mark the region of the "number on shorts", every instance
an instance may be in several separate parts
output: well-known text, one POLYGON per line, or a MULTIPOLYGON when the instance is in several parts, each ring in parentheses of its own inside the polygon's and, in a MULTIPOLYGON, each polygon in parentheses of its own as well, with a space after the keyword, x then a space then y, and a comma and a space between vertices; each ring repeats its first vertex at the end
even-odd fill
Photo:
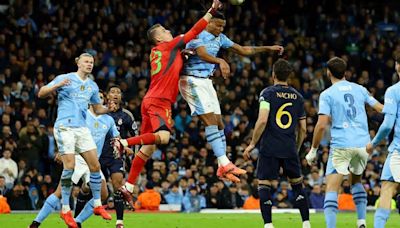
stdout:
POLYGON ((162 54, 161 51, 157 51, 159 50, 151 52, 150 58, 151 66, 151 76, 152 76, 160 72, 162 66, 161 61, 162 54), (154 63, 153 61, 154 59, 154 63))
POLYGON ((290 102, 282 105, 278 110, 276 116, 276 122, 279 127, 283 129, 287 129, 291 126, 292 122, 292 117, 289 111, 284 110, 285 108, 293 105, 294 104, 290 102), (288 122, 285 124, 282 123, 282 118, 283 116, 287 116, 288 118, 288 122))
POLYGON ((346 115, 347 113, 348 118, 352 120, 355 119, 357 112, 356 114, 356 109, 354 105, 354 99, 353 95, 346 93, 348 94, 344 94, 344 99, 347 104, 348 102, 349 109, 346 110, 346 115))

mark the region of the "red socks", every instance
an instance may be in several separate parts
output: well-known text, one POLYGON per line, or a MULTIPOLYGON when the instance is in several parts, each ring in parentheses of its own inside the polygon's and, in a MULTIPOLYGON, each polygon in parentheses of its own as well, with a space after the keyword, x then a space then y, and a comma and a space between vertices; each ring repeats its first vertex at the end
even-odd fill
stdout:
POLYGON ((153 133, 147 133, 145 134, 129 138, 127 140, 129 146, 136 145, 145 145, 160 144, 160 140, 161 141, 159 136, 153 133))
POLYGON ((130 171, 128 176, 127 181, 128 182, 133 185, 136 183, 138 177, 146 163, 147 159, 147 156, 140 151, 139 151, 137 155, 134 158, 132 162, 130 171), (144 157, 145 159, 141 158, 144 157))

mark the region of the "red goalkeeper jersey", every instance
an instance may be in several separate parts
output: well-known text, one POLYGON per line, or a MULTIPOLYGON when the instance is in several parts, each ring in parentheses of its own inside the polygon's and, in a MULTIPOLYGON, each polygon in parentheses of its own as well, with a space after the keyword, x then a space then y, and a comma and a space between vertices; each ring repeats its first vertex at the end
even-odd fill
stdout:
POLYGON ((196 37, 207 25, 207 21, 204 19, 200 19, 186 34, 175 37, 172 41, 159 44, 153 48, 152 48, 150 56, 151 72, 151 80, 149 89, 144 98, 159 98, 168 99, 171 103, 175 103, 178 92, 178 85, 180 73, 183 65, 183 60, 181 56, 181 49, 184 48, 185 44, 196 37))

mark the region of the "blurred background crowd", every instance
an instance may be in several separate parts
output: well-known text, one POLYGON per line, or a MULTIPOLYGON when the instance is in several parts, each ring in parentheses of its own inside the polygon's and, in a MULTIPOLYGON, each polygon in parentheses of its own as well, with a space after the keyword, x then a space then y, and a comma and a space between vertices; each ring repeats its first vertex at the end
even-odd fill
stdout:
MULTIPOLYGON (((101 89, 106 90, 110 85, 117 84, 123 92, 123 106, 132 112, 140 125, 140 104, 150 80, 149 61, 150 45, 146 38, 146 29, 156 23, 161 23, 175 35, 188 31, 204 12, 204 1, 194 0, 157 1, 145 0, 136 1, 118 0, 90 1, 15 0, 0 2, 0 173, 0 195, 6 196, 12 210, 27 210, 40 208, 46 197, 54 191, 59 180, 61 168, 53 161, 57 150, 53 134, 53 125, 57 106, 55 95, 42 101, 36 96, 40 87, 48 83, 57 75, 76 70, 74 58, 84 51, 95 55, 93 77, 101 89)), ((382 102, 386 88, 399 80, 394 70, 394 54, 400 51, 400 17, 399 2, 395 0, 368 1, 354 0, 303 0, 289 1, 279 0, 263 1, 247 1, 241 6, 225 5, 226 26, 224 33, 235 42, 244 45, 266 45, 279 44, 285 47, 284 57, 293 64, 295 71, 289 82, 304 96, 307 119, 307 137, 300 152, 302 169, 312 208, 322 208, 325 188, 324 177, 329 149, 329 131, 325 136, 320 150, 318 163, 311 167, 307 166, 303 156, 309 151, 314 126, 317 119, 319 93, 331 85, 326 74, 325 64, 330 57, 339 56, 348 61, 347 79, 365 86, 375 98, 382 102)), ((254 150, 250 161, 243 161, 242 152, 249 141, 258 111, 258 95, 263 88, 272 84, 271 67, 277 56, 263 54, 248 58, 222 52, 222 56, 231 64, 231 77, 224 80, 216 70, 214 81, 221 105, 227 139, 227 155, 239 166, 247 170, 239 185, 219 181, 215 175, 217 165, 210 146, 206 142, 204 128, 197 117, 191 117, 187 104, 180 97, 173 108, 175 126, 169 146, 159 148, 148 163, 139 180, 138 193, 144 192, 147 196, 159 195, 161 203, 181 204, 186 212, 197 211, 201 208, 258 208, 257 182, 255 175, 258 151, 254 150)), ((387 154, 387 146, 384 142, 371 156, 364 174, 363 182, 368 194, 368 205, 375 205, 380 191, 379 175, 387 154)), ((278 208, 292 208, 293 192, 284 177, 273 183, 274 205, 278 208)), ((342 184, 339 207, 353 209, 350 191, 350 182, 346 179, 342 184)), ((382 116, 369 110, 369 126, 373 137, 382 120, 382 116)), ((71 202, 75 201, 79 188, 75 186, 71 202)), ((110 199, 109 208, 114 207, 110 199)))

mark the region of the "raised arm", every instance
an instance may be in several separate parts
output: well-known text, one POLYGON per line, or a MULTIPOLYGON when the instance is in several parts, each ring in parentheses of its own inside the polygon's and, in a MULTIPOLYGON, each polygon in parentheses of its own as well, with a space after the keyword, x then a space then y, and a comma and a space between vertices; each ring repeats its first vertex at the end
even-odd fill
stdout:
POLYGON ((283 53, 284 49, 283 47, 278 45, 268 46, 242 46, 236 43, 227 50, 229 50, 237 54, 244 56, 248 56, 253 55, 258 53, 267 52, 278 52, 279 56, 280 55, 283 53))
POLYGON ((184 34, 183 38, 183 42, 186 44, 187 43, 194 38, 205 29, 209 21, 211 20, 212 16, 216 14, 218 9, 222 7, 222 3, 218 0, 213 0, 213 3, 211 7, 203 17, 203 18, 198 21, 188 32, 184 34))

